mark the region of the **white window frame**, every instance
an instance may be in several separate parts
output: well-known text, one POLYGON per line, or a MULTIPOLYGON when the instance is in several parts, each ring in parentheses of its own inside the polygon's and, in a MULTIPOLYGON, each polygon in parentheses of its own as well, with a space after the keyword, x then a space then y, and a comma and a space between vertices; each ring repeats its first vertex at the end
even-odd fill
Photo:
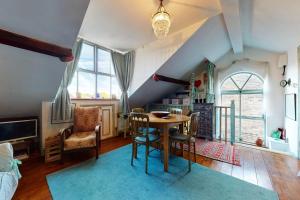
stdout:
POLYGON ((221 103, 223 106, 223 95, 238 95, 239 97, 239 110, 235 118, 239 120, 239 134, 238 132, 239 140, 237 140, 241 142, 240 140, 242 133, 241 134, 242 119, 257 120, 262 120, 264 124, 264 128, 263 126, 264 131, 263 136, 264 141, 266 141, 266 121, 265 114, 264 114, 261 116, 244 116, 241 111, 242 109, 242 102, 241 98, 243 94, 259 94, 264 95, 264 93, 263 89, 255 89, 245 90, 244 88, 252 76, 254 76, 258 78, 264 83, 264 80, 258 75, 254 73, 250 72, 246 72, 242 71, 244 72, 239 72, 231 74, 225 78, 222 82, 220 87, 221 95, 221 103), (233 76, 238 74, 248 74, 250 75, 243 85, 242 87, 239 87, 232 77, 233 76), (228 79, 232 79, 231 80, 234 84, 236 86, 237 90, 222 90, 223 85, 228 79))
MULTIPOLYGON (((98 71, 98 50, 106 51, 110 53, 111 53, 111 50, 85 40, 82 43, 93 47, 93 51, 94 65, 93 70, 84 69, 77 66, 76 72, 75 72, 74 76, 77 76, 76 95, 78 94, 79 82, 79 77, 78 72, 84 72, 92 74, 96 75, 95 76, 95 81, 96 79, 95 86, 95 91, 94 98, 90 98, 93 99, 101 99, 108 100, 112 99, 112 79, 117 77, 111 73, 113 72, 110 72, 110 74, 101 72, 98 71), (98 82, 98 75, 102 75, 110 78, 110 98, 97 98, 98 82)), ((77 97, 75 98, 71 98, 74 99, 86 99, 77 97)), ((114 69, 112 68, 111 68, 112 70, 114 69)), ((120 99, 115 99, 118 100, 120 99)))

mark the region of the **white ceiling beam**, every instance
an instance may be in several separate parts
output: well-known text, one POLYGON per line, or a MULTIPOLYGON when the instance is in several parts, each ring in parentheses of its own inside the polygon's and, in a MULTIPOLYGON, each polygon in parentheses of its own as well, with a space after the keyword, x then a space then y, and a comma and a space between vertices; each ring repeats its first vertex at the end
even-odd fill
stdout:
POLYGON ((233 50, 235 54, 243 52, 243 42, 240 18, 239 0, 219 0, 222 10, 226 25, 231 44, 233 50))

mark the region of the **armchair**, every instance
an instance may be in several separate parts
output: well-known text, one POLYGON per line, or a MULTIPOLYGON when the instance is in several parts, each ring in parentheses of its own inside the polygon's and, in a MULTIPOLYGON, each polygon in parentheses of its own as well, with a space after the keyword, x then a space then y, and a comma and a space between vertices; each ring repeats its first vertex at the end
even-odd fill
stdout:
POLYGON ((95 149, 96 155, 96 159, 98 159, 98 155, 100 146, 101 126, 101 122, 100 109, 97 107, 76 107, 74 111, 74 124, 71 126, 60 131, 61 143, 61 163, 63 162, 63 158, 65 153, 70 152, 85 150, 95 149))

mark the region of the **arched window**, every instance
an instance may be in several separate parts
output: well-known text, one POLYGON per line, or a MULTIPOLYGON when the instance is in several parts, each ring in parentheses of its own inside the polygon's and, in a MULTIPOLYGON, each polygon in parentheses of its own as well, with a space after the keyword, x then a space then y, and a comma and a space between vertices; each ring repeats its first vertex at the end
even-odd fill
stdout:
POLYGON ((239 73, 233 74, 226 78, 221 85, 221 100, 223 106, 230 106, 231 99, 235 101, 236 125, 236 140, 242 142, 247 143, 254 144, 257 138, 259 137, 265 140, 265 121, 263 105, 263 79, 256 75, 252 73, 246 72, 241 72, 239 73))

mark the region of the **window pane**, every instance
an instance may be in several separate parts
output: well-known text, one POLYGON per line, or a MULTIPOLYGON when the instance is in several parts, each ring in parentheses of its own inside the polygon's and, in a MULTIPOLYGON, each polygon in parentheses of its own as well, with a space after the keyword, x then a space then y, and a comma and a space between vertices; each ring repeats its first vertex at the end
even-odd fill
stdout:
MULTIPOLYGON (((230 141, 231 137, 231 122, 230 113, 228 109, 227 122, 227 141, 230 141)), ((239 135, 240 121, 238 117, 236 117, 235 120, 235 137, 236 141, 239 141, 239 135)), ((223 108, 222 116, 221 133, 222 139, 225 139, 225 121, 226 123, 224 110, 223 108)), ((218 124, 219 122, 219 118, 217 122, 218 124)), ((216 131, 219 133, 219 130, 216 131)))
POLYGON ((236 74, 232 76, 231 77, 240 89, 242 89, 243 86, 250 76, 252 74, 246 73, 238 73, 240 74, 236 74))
POLYGON ((221 89, 222 91, 231 90, 238 90, 238 88, 237 87, 231 79, 232 78, 229 78, 225 80, 223 84, 221 89))
POLYGON ((113 62, 112 61, 111 68, 111 75, 115 76, 115 71, 113 66, 113 62))
POLYGON ((246 84, 244 88, 242 89, 247 90, 259 90, 261 89, 262 91, 263 87, 263 81, 255 75, 252 75, 248 82, 246 84))
POLYGON ((82 98, 95 98, 95 90, 96 82, 96 75, 92 73, 84 72, 79 71, 78 74, 78 89, 79 97, 82 98))
POLYGON ((114 95, 116 98, 116 99, 120 99, 121 95, 121 91, 118 83, 115 77, 112 77, 112 99, 114 95))
POLYGON ((78 65, 79 68, 83 69, 90 70, 94 71, 94 47, 90 45, 86 44, 83 43, 79 60, 78 65))
POLYGON ((71 99, 72 98, 77 98, 77 72, 75 72, 75 73, 72 80, 71 84, 68 86, 68 91, 71 99))
POLYGON ((231 106, 231 100, 234 100, 235 106, 235 115, 238 116, 239 116, 240 103, 239 98, 240 95, 239 94, 227 95, 223 94, 225 95, 222 95, 222 106, 231 106))
POLYGON ((115 71, 112 68, 112 61, 110 52, 100 49, 98 49, 98 72, 107 73, 107 74, 111 74, 115 71))
POLYGON ((258 117, 262 117, 263 113, 263 95, 261 94, 242 94, 241 96, 242 112, 242 116, 249 116, 258 117))
POLYGON ((254 143, 258 137, 264 138, 264 121, 262 120, 256 120, 246 119, 242 119, 241 124, 241 138, 243 142, 254 143))
POLYGON ((111 98, 110 87, 111 86, 110 81, 111 77, 103 75, 98 75, 97 80, 97 98, 106 99, 107 99, 111 98))

